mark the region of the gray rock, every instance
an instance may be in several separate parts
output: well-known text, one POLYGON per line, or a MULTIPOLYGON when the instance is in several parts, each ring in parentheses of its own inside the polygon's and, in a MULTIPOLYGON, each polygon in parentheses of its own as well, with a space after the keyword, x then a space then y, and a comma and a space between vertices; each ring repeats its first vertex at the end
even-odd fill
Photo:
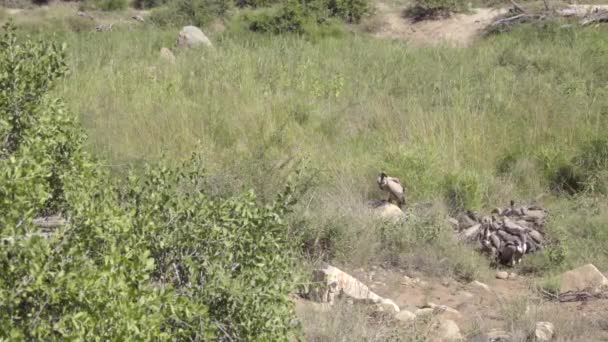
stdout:
POLYGON ((191 48, 200 46, 204 46, 211 47, 212 43, 206 36, 198 27, 192 26, 184 26, 178 35, 177 42, 177 46, 180 48, 191 48))

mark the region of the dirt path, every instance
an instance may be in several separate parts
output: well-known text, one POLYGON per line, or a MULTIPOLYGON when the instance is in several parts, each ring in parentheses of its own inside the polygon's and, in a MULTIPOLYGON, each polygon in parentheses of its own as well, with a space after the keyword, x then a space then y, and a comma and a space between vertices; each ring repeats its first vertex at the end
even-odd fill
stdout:
POLYGON ((387 38, 404 40, 416 46, 425 45, 434 45, 445 43, 457 46, 466 46, 473 42, 482 30, 497 16, 505 12, 505 9, 495 9, 485 8, 473 9, 471 14, 458 14, 446 19, 421 21, 416 23, 402 16, 403 8, 388 5, 384 3, 379 3, 376 5, 377 11, 376 16, 372 19, 371 30, 373 35, 380 38, 387 38))
POLYGON ((510 335, 513 341, 525 340, 524 330, 529 328, 539 321, 550 321, 556 326, 556 341, 602 341, 608 339, 608 300, 592 300, 587 302, 557 303, 545 301, 535 289, 534 278, 516 276, 513 280, 491 279, 486 282, 489 291, 470 283, 463 283, 450 279, 437 279, 425 277, 420 274, 406 274, 393 270, 377 269, 373 271, 353 271, 354 276, 365 281, 373 291, 386 298, 392 299, 400 308, 413 312, 428 304, 445 305, 458 311, 460 315, 449 317, 456 321, 463 331, 471 336, 480 335, 493 331, 503 331, 510 335))

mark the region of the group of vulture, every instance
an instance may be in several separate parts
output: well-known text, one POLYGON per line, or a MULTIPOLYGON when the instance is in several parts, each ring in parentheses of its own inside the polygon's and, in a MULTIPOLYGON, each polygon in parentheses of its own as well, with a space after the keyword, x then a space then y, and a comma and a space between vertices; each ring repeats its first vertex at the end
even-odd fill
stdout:
MULTIPOLYGON (((462 212, 457 218, 449 218, 459 240, 478 243, 481 251, 489 256, 493 262, 505 265, 512 266, 520 262, 524 254, 531 253, 542 249, 545 243, 544 228, 547 211, 536 205, 517 207, 512 200, 508 208, 496 208, 492 211, 490 216, 481 217, 471 211, 462 212)), ((377 177, 377 182, 380 189, 388 193, 388 198, 386 202, 394 204, 402 208, 405 204, 404 190, 398 178, 392 177, 383 172, 377 177)))
POLYGON ((479 243, 479 248, 494 261, 504 265, 513 266, 521 261, 522 256, 542 249, 545 243, 544 227, 547 211, 538 206, 530 206, 516 207, 512 201, 508 208, 497 208, 492 211, 490 216, 481 217, 470 211, 460 214, 456 219, 450 218, 450 222, 453 226, 459 239, 463 241, 479 243))

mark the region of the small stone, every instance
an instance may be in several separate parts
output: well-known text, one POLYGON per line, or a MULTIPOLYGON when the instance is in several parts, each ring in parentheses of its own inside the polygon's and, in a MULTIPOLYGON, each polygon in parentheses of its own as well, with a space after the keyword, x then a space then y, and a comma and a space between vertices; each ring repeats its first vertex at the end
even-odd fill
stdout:
POLYGON ((400 312, 395 315, 395 318, 400 321, 404 322, 408 322, 412 321, 416 319, 416 315, 413 313, 409 311, 405 310, 401 310, 400 312))
POLYGON ((552 340, 554 333, 554 326, 552 323, 548 322, 537 322, 536 324, 535 333, 534 338, 535 336, 536 341, 548 341, 552 340))
POLYGON ((475 288, 483 290, 487 292, 491 292, 491 291, 490 287, 486 284, 483 283, 476 280, 472 282, 471 281, 471 286, 475 287, 475 288))
POLYGON ((508 275, 508 279, 512 280, 517 279, 518 275, 516 273, 512 272, 511 271, 508 275))
POLYGON ((509 275, 509 273, 505 271, 498 271, 496 274, 496 278, 499 279, 505 280, 508 279, 509 275))
POLYGON ((425 316, 432 315, 434 310, 433 308, 422 308, 416 310, 415 313, 416 316, 425 316))
POLYGON ((453 341, 461 341, 463 338, 458 325, 454 321, 446 319, 442 319, 433 325, 430 341, 440 341, 444 342, 453 341))
POLYGON ((175 55, 167 48, 164 47, 160 49, 160 58, 172 64, 174 64, 176 60, 175 55))

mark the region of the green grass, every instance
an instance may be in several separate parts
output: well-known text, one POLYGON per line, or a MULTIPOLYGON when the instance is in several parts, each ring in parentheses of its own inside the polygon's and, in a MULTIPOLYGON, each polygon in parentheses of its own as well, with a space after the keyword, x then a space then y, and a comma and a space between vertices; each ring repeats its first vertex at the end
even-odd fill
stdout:
MULTIPOLYGON (((409 201, 441 204, 455 194, 477 209, 504 205, 512 198, 522 202, 545 193, 549 205, 566 208, 569 219, 582 215, 594 225, 594 234, 578 235, 575 241, 565 240, 569 251, 567 263, 593 259, 601 269, 608 270, 608 259, 596 234, 607 231, 604 209, 586 214, 570 200, 550 194, 550 178, 559 164, 572 158, 586 141, 604 135, 608 126, 608 72, 604 65, 608 42, 605 29, 565 29, 551 24, 541 30, 527 26, 505 35, 494 35, 468 49, 444 47, 414 49, 397 42, 377 40, 358 35, 312 41, 294 36, 268 36, 249 34, 211 35, 215 49, 176 52, 177 63, 173 66, 158 59, 160 47, 172 47, 178 30, 136 29, 96 34, 67 33, 59 38, 67 41, 72 74, 57 91, 66 98, 71 109, 80 114, 89 136, 89 149, 118 171, 145 160, 156 160, 163 152, 178 160, 190 154, 193 149, 202 149, 207 157, 207 168, 219 192, 233 192, 252 185, 263 195, 272 193, 282 184, 285 168, 280 166, 292 159, 307 158, 309 165, 318 170, 316 184, 300 209, 296 225, 318 252, 333 247, 328 256, 361 264, 378 260, 386 245, 375 223, 361 214, 367 200, 384 196, 377 191, 374 177, 382 168, 403 180, 409 201), (583 244, 591 244, 591 249, 579 250, 583 244)), ((453 273, 480 264, 479 258, 462 257, 467 260, 452 266, 453 273)), ((461 247, 453 244, 435 248, 443 255, 456 255, 461 247)), ((575 229, 572 222, 555 220, 555 230, 575 229)), ((394 260, 412 244, 401 244, 394 254, 380 260, 394 260)))

